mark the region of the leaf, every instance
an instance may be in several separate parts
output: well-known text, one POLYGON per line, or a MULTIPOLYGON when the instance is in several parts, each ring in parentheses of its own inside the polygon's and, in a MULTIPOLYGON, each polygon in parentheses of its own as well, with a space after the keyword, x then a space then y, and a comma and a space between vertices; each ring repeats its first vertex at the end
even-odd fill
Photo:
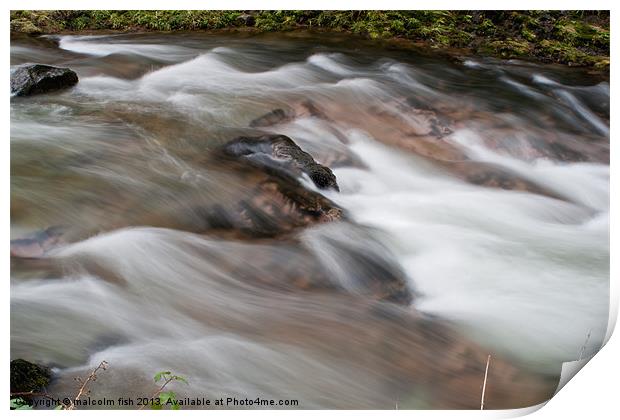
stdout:
POLYGON ((187 381, 184 377, 175 375, 173 378, 174 379, 178 381, 182 382, 188 385, 189 385, 187 381))
POLYGON ((156 410, 160 410, 162 409, 162 405, 161 404, 153 403, 151 405, 151 409, 156 410))
POLYGON ((19 397, 10 400, 10 408, 14 409, 15 410, 29 410, 33 409, 23 398, 19 397))
POLYGON ((55 407, 54 410, 62 410, 63 408, 63 406, 61 405, 59 405, 55 407))
POLYGON ((166 391, 168 392, 160 392, 159 396, 161 405, 170 403, 169 402, 173 404, 176 396, 174 392, 170 391, 166 391))
POLYGON ((157 373, 156 373, 154 377, 154 381, 157 382, 160 380, 163 375, 169 375, 172 373, 169 371, 161 371, 157 373))

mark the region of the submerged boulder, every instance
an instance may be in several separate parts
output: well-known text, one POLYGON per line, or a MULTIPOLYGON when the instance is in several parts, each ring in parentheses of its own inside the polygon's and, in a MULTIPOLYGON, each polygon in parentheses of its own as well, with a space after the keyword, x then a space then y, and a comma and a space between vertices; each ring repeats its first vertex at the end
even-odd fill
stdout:
POLYGON ((340 191, 335 176, 330 169, 316 162, 312 156, 303 150, 289 137, 282 135, 265 135, 256 137, 239 137, 231 141, 224 146, 224 153, 229 156, 243 158, 257 166, 275 174, 286 174, 292 176, 298 176, 302 173, 306 174, 319 189, 332 189, 340 191))
POLYGON ((49 368, 21 359, 15 359, 10 362, 10 392, 36 392, 47 386, 49 384, 51 377, 51 372, 49 368))
POLYGON ((322 271, 330 283, 340 289, 345 290, 353 294, 359 294, 377 299, 407 306, 411 304, 417 294, 406 273, 391 250, 381 241, 379 232, 367 227, 344 221, 325 226, 318 226, 304 231, 301 237, 303 246, 311 252, 316 260, 317 268, 311 271, 322 271))
POLYGON ((256 118, 249 123, 250 127, 266 127, 282 123, 288 121, 294 117, 294 115, 280 108, 271 111, 261 116, 256 118))
POLYGON ((522 191, 545 196, 557 199, 564 199, 562 196, 505 168, 495 164, 477 161, 465 161, 463 162, 451 162, 441 163, 440 166, 450 171, 453 175, 470 183, 475 185, 506 190, 522 191))
POLYGON ((10 245, 10 251, 11 257, 22 258, 39 258, 44 257, 48 250, 61 243, 62 243, 62 237, 65 232, 65 228, 60 226, 53 226, 46 229, 35 232, 28 237, 11 240, 10 245))
POLYGON ((78 83, 78 75, 72 70, 68 68, 62 68, 39 64, 25 64, 12 69, 10 82, 11 86, 11 94, 17 96, 26 96, 53 91, 70 87, 78 83))
POLYGON ((194 210, 206 224, 203 231, 213 233, 214 231, 226 232, 230 235, 247 238, 262 238, 283 236, 295 230, 316 224, 345 219, 345 212, 330 200, 315 191, 307 189, 291 176, 273 176, 253 166, 239 165, 228 168, 239 175, 238 183, 242 186, 243 196, 230 200, 224 200, 219 204, 194 210))
POLYGON ((254 137, 243 136, 231 140, 209 157, 208 167, 218 168, 232 178, 227 187, 220 192, 220 198, 217 203, 199 204, 192 206, 193 212, 202 226, 195 225, 191 231, 218 233, 228 237, 262 238, 271 237, 281 237, 298 229, 321 223, 346 219, 345 212, 329 199, 317 191, 304 185, 298 178, 304 174, 320 189, 338 189, 336 178, 330 169, 317 163, 311 156, 300 148, 288 137, 281 135, 265 135, 254 137))

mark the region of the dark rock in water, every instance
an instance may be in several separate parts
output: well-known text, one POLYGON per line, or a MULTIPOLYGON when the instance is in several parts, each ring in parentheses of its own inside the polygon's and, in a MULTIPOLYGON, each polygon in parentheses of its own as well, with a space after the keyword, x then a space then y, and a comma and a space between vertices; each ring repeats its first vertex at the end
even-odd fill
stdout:
POLYGON ((471 161, 452 163, 445 165, 453 174, 470 183, 481 186, 494 188, 498 188, 506 190, 523 191, 559 199, 564 199, 557 194, 500 166, 485 162, 471 161))
POLYGON ((251 190, 245 191, 244 197, 234 202, 217 205, 207 209, 197 210, 206 224, 206 230, 216 229, 231 232, 235 232, 242 237, 258 238, 273 237, 284 235, 296 229, 319 223, 323 223, 344 219, 344 212, 331 201, 315 191, 305 189, 298 181, 291 177, 275 177, 264 173, 257 168, 246 168, 239 168, 254 185, 251 190))
POLYGON ((333 189, 340 191, 335 176, 330 169, 316 162, 311 155, 304 151, 288 137, 281 135, 265 135, 257 137, 239 137, 231 141, 224 146, 224 153, 233 157, 240 157, 246 159, 254 165, 262 168, 273 174, 285 174, 291 176, 298 176, 302 173, 306 173, 319 189, 333 189))
POLYGON ((225 144, 217 156, 217 164, 224 164, 227 170, 237 174, 241 183, 246 185, 243 196, 202 211, 202 218, 209 228, 238 232, 244 236, 257 237, 273 237, 289 233, 296 229, 320 223, 344 219, 344 212, 330 200, 317 192, 304 187, 297 178, 303 174, 307 175, 318 188, 339 190, 335 177, 329 168, 319 164, 307 153, 302 150, 288 137, 281 135, 266 135, 254 137, 238 137, 225 144))
POLYGON ((341 222, 327 226, 317 227, 303 233, 302 239, 304 246, 313 252, 317 258, 318 264, 331 282, 352 293, 370 296, 376 299, 403 305, 410 305, 417 293, 410 285, 406 274, 388 247, 375 237, 373 232, 368 228, 359 226, 352 223, 341 222))
POLYGON ((416 96, 412 96, 405 99, 405 103, 412 108, 419 110, 422 110, 436 112, 438 111, 431 105, 432 102, 426 98, 416 96))
POLYGON ((80 59, 80 73, 83 77, 102 76, 109 76, 122 79, 133 80, 137 79, 152 71, 159 69, 167 64, 165 60, 144 55, 138 55, 127 53, 114 53, 104 56, 92 56, 88 58, 80 59))
POLYGON ((255 119, 250 122, 250 127, 265 127, 274 125, 282 123, 288 121, 295 116, 287 112, 282 109, 278 108, 267 113, 255 119))
POLYGON ((328 121, 332 121, 327 115, 327 114, 318 107, 316 103, 310 100, 304 100, 300 105, 311 117, 323 119, 328 121))
POLYGON ((587 161, 587 157, 583 154, 559 142, 553 142, 549 144, 549 151, 559 160, 566 162, 582 162, 587 161))
POLYGON ((78 76, 74 71, 68 68, 61 68, 39 64, 24 64, 16 68, 11 71, 11 94, 18 96, 25 96, 53 91, 74 86, 78 81, 78 76))
POLYGON ((61 238, 66 228, 59 226, 53 226, 44 230, 38 231, 26 238, 15 239, 10 241, 11 257, 24 258, 40 258, 44 256, 47 251, 57 244, 61 243, 61 238))
POLYGON ((357 279, 364 291, 377 299, 391 302, 403 305, 408 305, 412 303, 414 297, 405 280, 406 276, 396 264, 386 262, 380 255, 352 250, 347 250, 342 252, 349 253, 347 263, 357 262, 358 266, 355 272, 359 274, 357 279))
POLYGON ((49 368, 32 363, 22 359, 15 359, 10 362, 10 392, 36 392, 47 386, 49 384, 51 377, 51 372, 49 368))
MULTIPOLYGON (((405 277, 395 265, 387 261, 371 249, 368 253, 370 260, 359 259, 362 255, 350 253, 348 249, 336 249, 327 243, 324 250, 335 261, 344 262, 343 266, 336 269, 330 269, 326 261, 307 248, 308 244, 300 243, 290 237, 276 243, 265 241, 257 241, 241 243, 237 241, 222 242, 216 252, 222 255, 234 255, 234 258, 221 258, 216 255, 206 256, 222 261, 220 268, 233 278, 242 279, 244 283, 255 285, 268 289, 295 293, 304 292, 336 295, 363 296, 370 301, 378 300, 406 306, 412 302, 413 294, 407 286, 405 277), (346 272, 354 263, 359 265, 358 270, 350 275, 346 272)), ((344 230, 350 228, 355 231, 355 225, 346 223, 334 228, 344 230)))

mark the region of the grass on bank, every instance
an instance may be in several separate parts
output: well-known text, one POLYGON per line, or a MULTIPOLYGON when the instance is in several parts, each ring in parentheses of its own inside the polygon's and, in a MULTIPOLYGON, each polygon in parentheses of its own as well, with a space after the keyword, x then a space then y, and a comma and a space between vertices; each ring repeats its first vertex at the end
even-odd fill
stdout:
POLYGON ((300 10, 278 11, 209 11, 163 10, 157 11, 72 10, 68 11, 11 11, 11 31, 32 34, 97 30, 140 31, 218 30, 250 27, 257 31, 286 31, 298 29, 317 29, 349 32, 375 39, 401 38, 423 42, 434 48, 465 48, 475 53, 506 58, 533 58, 544 61, 608 69, 609 65, 609 11, 308 11, 300 10))

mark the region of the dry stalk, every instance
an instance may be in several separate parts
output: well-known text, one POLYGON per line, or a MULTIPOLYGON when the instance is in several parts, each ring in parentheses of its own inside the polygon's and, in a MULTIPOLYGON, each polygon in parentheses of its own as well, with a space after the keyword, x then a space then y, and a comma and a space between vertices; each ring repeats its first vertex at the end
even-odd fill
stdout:
POLYGON ((491 355, 489 354, 487 358, 487 359, 484 378, 482 390, 481 399, 481 404, 480 409, 483 410, 484 408, 484 401, 486 389, 487 379, 488 375, 488 371, 490 363, 491 355))
POLYGON ((66 410, 75 410, 75 402, 81 398, 83 394, 91 392, 86 388, 88 383, 96 381, 97 377, 97 372, 100 370, 106 370, 108 366, 108 362, 104 360, 90 373, 88 377, 84 380, 78 377, 74 378, 77 381, 81 383, 81 386, 73 400, 70 400, 69 404, 62 404, 66 410))

